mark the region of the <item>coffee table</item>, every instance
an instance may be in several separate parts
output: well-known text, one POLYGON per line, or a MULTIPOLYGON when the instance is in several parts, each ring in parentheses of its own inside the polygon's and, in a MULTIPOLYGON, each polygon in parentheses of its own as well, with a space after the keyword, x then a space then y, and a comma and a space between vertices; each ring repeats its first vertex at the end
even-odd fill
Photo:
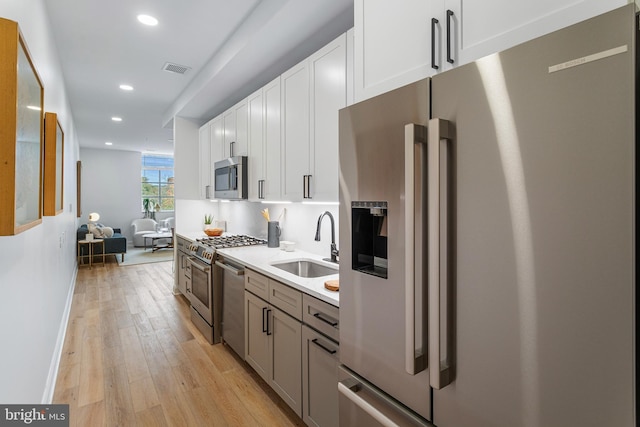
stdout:
POLYGON ((150 233, 144 235, 144 249, 146 252, 147 246, 147 239, 151 239, 151 247, 153 253, 157 250, 165 248, 173 248, 173 234, 170 232, 160 232, 158 233, 150 233), (170 239, 170 242, 168 244, 160 245, 157 244, 157 241, 163 239, 170 239))

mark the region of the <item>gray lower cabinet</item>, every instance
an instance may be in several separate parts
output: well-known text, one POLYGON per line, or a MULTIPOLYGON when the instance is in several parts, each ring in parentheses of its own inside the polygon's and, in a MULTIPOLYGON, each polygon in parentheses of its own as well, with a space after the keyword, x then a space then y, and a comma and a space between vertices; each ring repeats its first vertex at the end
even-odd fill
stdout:
POLYGON ((245 360, 276 392, 298 415, 302 417, 302 372, 301 341, 302 325, 300 321, 290 316, 273 305, 245 290, 245 360))
POLYGON ((338 390, 339 344, 304 324, 302 330, 302 373, 303 389, 303 420, 308 426, 325 427, 338 426, 338 390))
POLYGON ((266 312, 268 305, 266 302, 245 290, 245 361, 267 382, 269 382, 270 373, 269 372, 270 361, 269 344, 269 337, 266 333, 266 312))
POLYGON ((245 269, 245 360, 303 420, 308 426, 329 427, 338 425, 339 309, 331 305, 254 271, 245 269))

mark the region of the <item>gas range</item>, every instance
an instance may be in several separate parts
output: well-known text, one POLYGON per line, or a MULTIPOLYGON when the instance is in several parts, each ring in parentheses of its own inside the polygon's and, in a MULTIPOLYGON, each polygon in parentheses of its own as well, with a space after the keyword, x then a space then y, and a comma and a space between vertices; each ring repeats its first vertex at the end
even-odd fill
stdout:
POLYGON ((196 239, 197 240, 188 247, 191 254, 203 262, 209 264, 213 264, 215 252, 218 249, 241 247, 266 244, 267 240, 245 235, 224 235, 226 236, 207 237, 196 239))

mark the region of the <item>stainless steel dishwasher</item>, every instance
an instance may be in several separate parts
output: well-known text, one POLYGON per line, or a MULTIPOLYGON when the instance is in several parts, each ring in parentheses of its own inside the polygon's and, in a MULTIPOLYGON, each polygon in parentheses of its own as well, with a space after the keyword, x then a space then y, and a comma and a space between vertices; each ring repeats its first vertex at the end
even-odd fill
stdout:
POLYGON ((245 356, 244 329, 244 266, 232 263, 221 258, 215 262, 216 267, 220 269, 222 274, 218 275, 222 280, 223 303, 222 316, 222 338, 243 360, 245 356))

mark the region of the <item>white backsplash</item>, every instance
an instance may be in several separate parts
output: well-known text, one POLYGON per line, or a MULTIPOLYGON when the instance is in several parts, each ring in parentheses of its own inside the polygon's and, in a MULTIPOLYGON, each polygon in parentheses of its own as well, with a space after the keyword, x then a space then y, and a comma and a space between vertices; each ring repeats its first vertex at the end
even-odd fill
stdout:
POLYGON ((328 218, 323 219, 320 242, 314 241, 318 218, 323 212, 328 211, 334 216, 336 228, 335 232, 337 244, 339 232, 338 206, 334 204, 304 204, 300 203, 282 204, 267 204, 243 201, 215 202, 200 200, 176 200, 176 227, 178 231, 189 232, 202 230, 203 218, 206 213, 212 213, 215 220, 226 220, 226 231, 235 234, 246 234, 267 239, 267 224, 261 213, 263 209, 268 208, 271 220, 277 220, 280 216, 281 240, 293 241, 297 249, 328 257, 330 253, 331 233, 331 224, 328 218))

